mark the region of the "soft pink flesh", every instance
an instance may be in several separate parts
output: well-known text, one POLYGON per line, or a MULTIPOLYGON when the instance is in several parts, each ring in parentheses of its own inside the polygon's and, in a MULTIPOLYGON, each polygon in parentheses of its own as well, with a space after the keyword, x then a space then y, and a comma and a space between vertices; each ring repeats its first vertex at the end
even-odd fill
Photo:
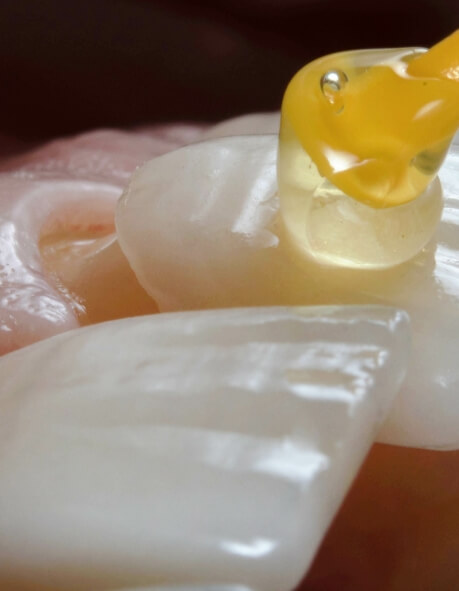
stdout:
MULTIPOLYGON (((0 355, 81 324, 156 311, 155 304, 139 285, 112 235, 114 231, 113 218, 115 204, 125 183, 135 168, 146 160, 194 140, 202 133, 200 126, 175 125, 141 129, 134 133, 111 131, 96 131, 71 139, 58 140, 27 154, 3 159, 0 166, 0 355)), ((9 144, 5 140, 5 152, 9 144)))

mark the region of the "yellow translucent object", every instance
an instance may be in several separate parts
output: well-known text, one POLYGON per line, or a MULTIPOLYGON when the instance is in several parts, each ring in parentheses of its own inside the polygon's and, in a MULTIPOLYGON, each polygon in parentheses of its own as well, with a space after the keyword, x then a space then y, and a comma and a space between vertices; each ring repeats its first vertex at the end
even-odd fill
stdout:
POLYGON ((298 72, 289 84, 283 100, 278 163, 278 176, 283 219, 297 246, 320 261, 348 266, 385 267, 400 263, 414 256, 432 236, 441 213, 441 190, 436 175, 459 123, 459 30, 427 52, 421 49, 366 50, 336 54, 316 60, 298 72))
POLYGON ((425 189, 440 165, 459 123, 459 30, 426 53, 413 50, 404 50, 386 55, 382 51, 380 61, 369 67, 364 58, 372 53, 376 56, 379 52, 350 52, 322 58, 305 67, 293 78, 286 91, 283 104, 283 115, 289 120, 302 146, 316 164, 320 173, 344 192, 361 201, 375 207, 387 207, 407 202, 415 198, 425 189))

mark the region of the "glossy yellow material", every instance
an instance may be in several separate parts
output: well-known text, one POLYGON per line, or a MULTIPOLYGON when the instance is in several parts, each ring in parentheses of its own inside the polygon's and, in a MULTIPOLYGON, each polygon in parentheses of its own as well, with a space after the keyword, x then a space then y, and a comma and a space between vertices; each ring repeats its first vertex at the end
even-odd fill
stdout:
POLYGON ((420 49, 384 50, 349 52, 323 57, 306 66, 296 74, 287 88, 282 107, 282 118, 316 166, 320 175, 346 194, 372 207, 383 208, 407 203, 420 195, 436 175, 459 123, 459 30, 426 52, 420 49))

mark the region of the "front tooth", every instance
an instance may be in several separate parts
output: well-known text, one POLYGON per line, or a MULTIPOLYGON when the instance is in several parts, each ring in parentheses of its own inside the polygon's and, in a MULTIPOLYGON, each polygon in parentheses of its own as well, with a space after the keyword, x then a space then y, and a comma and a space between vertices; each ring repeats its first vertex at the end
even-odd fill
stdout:
POLYGON ((211 127, 201 135, 200 141, 224 137, 243 135, 254 135, 277 134, 280 128, 280 112, 271 112, 269 113, 256 113, 239 116, 223 121, 211 127))
POLYGON ((38 245, 41 233, 54 225, 58 230, 64 220, 70 220, 67 225, 90 226, 94 219, 102 226, 112 227, 112 212, 120 191, 116 186, 88 181, 49 179, 35 180, 18 178, 5 174, 0 177, 0 355, 14 349, 78 326, 76 314, 69 297, 64 296, 54 285, 43 267, 38 245))
MULTIPOLYGON (((149 162, 134 175, 117 208, 117 230, 120 244, 140 282, 164 311, 168 310, 255 305, 385 304, 403 308, 409 312, 413 325, 413 354, 403 390, 380 436, 380 441, 400 445, 449 449, 459 448, 459 400, 457 394, 459 367, 456 357, 459 328, 459 201, 457 169, 459 161, 459 146, 456 142, 441 171, 446 206, 435 240, 421 254, 405 264, 382 271, 333 268, 300 258, 292 249, 277 218, 279 205, 276 195, 276 165, 277 137, 268 135, 224 138, 189 146, 149 162)), ((252 125, 260 125, 258 118, 252 125)))
POLYGON ((237 585, 259 591, 290 591, 308 567, 318 545, 366 453, 402 379, 407 352, 407 320, 405 314, 389 308, 328 308, 308 309, 263 308, 170 314, 122 320, 72 331, 4 356, 0 361, 0 588, 89 590, 171 585, 237 585))
POLYGON ((116 589, 116 591, 254 591, 245 586, 223 585, 197 586, 181 586, 172 585, 174 586, 148 587, 138 587, 126 589, 116 589))

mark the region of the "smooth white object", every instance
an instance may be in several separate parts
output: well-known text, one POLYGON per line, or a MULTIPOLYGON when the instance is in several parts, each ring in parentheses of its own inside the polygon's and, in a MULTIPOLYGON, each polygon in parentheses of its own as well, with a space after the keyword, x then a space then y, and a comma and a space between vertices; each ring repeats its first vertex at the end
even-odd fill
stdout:
POLYGON ((264 591, 290 591, 304 575, 329 524, 369 448, 403 378, 408 348, 406 314, 383 307, 312 308, 265 308, 168 314, 121 320, 70 331, 1 357, 0 365, 0 587, 75 591, 140 587, 234 585, 264 591))
POLYGON ((59 227, 64 225, 63 220, 71 219, 74 226, 89 225, 93 220, 100 224, 110 224, 114 205, 120 194, 120 188, 109 184, 71 179, 43 179, 39 181, 0 174, 0 355, 13 349, 79 326, 77 316, 69 300, 57 289, 44 270, 39 248, 40 235, 59 227))
POLYGON ((116 217, 119 242, 140 282, 163 310, 256 305, 367 304, 387 304, 407 309, 412 319, 414 338, 409 373, 391 414, 379 435, 379 441, 406 446, 446 449, 459 448, 459 365, 456 360, 459 329, 459 143, 454 144, 440 172, 445 202, 442 218, 434 239, 419 255, 402 265, 386 270, 353 270, 322 266, 295 253, 279 222, 276 176, 277 137, 269 135, 222 138, 189 146, 150 161, 134 174, 118 205, 116 217))
POLYGON ((202 134, 201 139, 204 140, 215 139, 220 137, 224 137, 246 135, 255 135, 278 134, 280 127, 280 112, 271 112, 269 113, 257 113, 241 115, 221 122, 211 127, 202 134))

